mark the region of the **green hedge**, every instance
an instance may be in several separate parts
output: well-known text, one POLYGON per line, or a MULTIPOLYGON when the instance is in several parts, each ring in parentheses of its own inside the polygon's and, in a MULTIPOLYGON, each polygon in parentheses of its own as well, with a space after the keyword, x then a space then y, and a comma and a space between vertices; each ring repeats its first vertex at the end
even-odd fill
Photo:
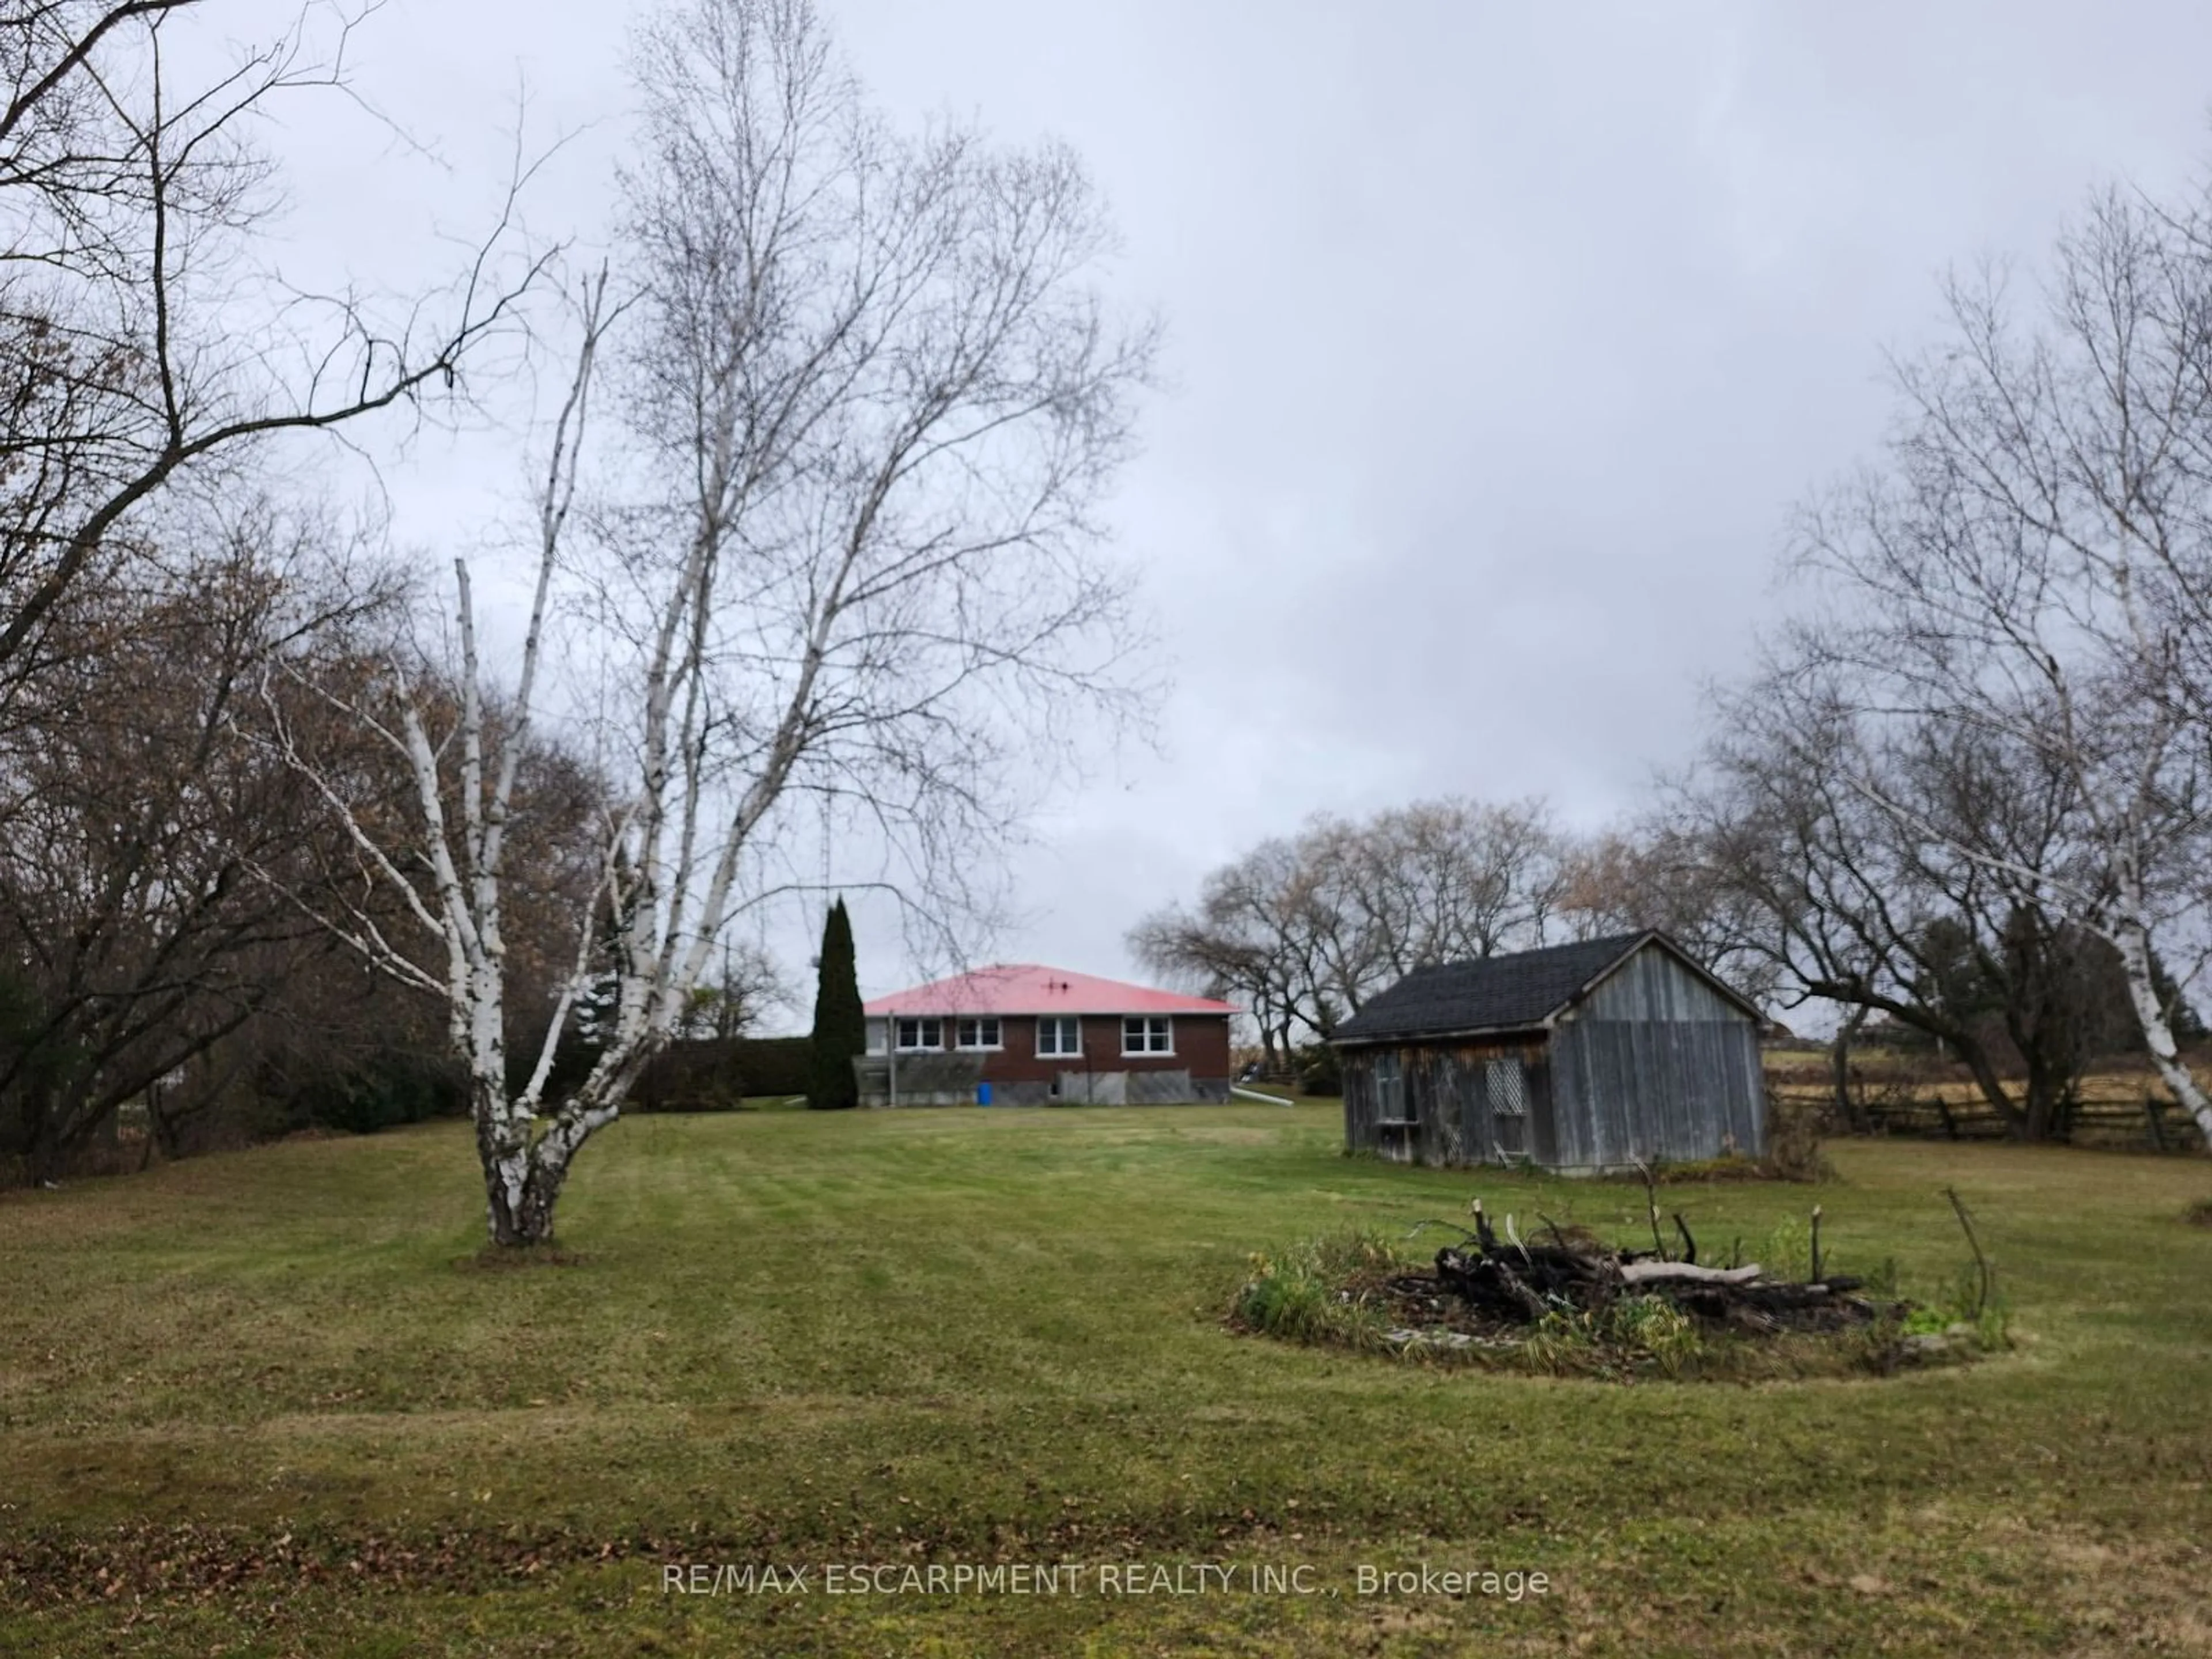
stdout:
POLYGON ((1299 1086, 1305 1094, 1318 1097, 1339 1097, 1343 1091, 1341 1074, 1336 1051, 1326 1043, 1313 1043, 1297 1050, 1296 1071, 1299 1086))
POLYGON ((341 1071, 316 1077, 294 1092, 286 1107, 292 1127, 320 1127, 364 1134, 401 1125, 467 1113, 467 1089, 456 1067, 441 1059, 404 1053, 387 1053, 341 1071))
POLYGON ((738 1038, 678 1042, 660 1054, 647 1066, 627 1107, 636 1112, 696 1112, 738 1109, 746 1097, 797 1097, 807 1093, 811 1066, 811 1042, 808 1037, 738 1038))

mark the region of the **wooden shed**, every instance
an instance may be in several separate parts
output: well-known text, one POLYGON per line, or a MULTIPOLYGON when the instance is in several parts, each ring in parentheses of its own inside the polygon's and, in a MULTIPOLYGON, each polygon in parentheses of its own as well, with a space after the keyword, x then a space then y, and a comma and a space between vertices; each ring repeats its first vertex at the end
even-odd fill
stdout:
POLYGON ((1638 1160, 1689 1160, 1765 1152, 1765 1091, 1759 1043, 1764 1019, 1759 1008, 1655 930, 1418 969, 1373 999, 1332 1034, 1342 1070, 1347 1146, 1400 1161, 1440 1164, 1528 1163, 1563 1172, 1600 1173, 1627 1169, 1638 1160))

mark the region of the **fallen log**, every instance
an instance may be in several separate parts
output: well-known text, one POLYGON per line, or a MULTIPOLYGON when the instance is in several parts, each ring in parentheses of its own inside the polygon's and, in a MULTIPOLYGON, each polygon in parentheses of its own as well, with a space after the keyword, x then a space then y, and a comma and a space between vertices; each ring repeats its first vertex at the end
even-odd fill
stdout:
POLYGON ((1623 1263, 1617 1270, 1624 1285, 1643 1286, 1674 1281, 1746 1285, 1759 1279, 1763 1270, 1756 1262, 1729 1269, 1701 1267, 1687 1262, 1644 1261, 1623 1263))
POLYGON ((1499 1262, 1490 1263, 1498 1280, 1504 1291, 1533 1322, 1540 1322, 1551 1310, 1542 1297, 1538 1294, 1510 1267, 1499 1262))

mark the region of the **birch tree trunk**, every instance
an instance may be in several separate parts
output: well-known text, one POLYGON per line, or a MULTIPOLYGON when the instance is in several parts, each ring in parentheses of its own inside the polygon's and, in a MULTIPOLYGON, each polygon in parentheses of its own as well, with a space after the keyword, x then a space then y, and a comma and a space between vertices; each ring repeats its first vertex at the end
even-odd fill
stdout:
POLYGON ((2155 1069, 2164 1083, 2196 1122, 2208 1147, 2212 1147, 2212 1103, 2180 1057, 2166 1010, 2156 991, 2152 968, 2153 958, 2148 932, 2135 914, 2122 914, 2109 926, 2106 934, 2120 953, 2130 999, 2155 1069))
POLYGON ((677 1036, 734 916, 761 900, 787 796, 867 830, 951 891, 1009 828, 1034 779, 1079 744, 1085 720, 1141 714, 1125 579, 1097 561, 1099 497, 1128 449, 1133 395, 1148 380, 1157 331, 1115 324, 1088 281, 1112 237, 1078 165, 1064 150, 995 153, 974 133, 941 128, 902 140, 867 109, 806 0, 696 0, 640 34, 647 149, 623 179, 632 297, 616 302, 608 271, 584 285, 574 309, 580 348, 537 493, 534 586, 515 682, 495 687, 483 665, 468 563, 454 565, 453 663, 392 652, 378 696, 352 699, 352 714, 399 755, 414 784, 409 838, 353 811, 339 781, 288 740, 350 832, 362 865, 417 936, 404 949, 367 905, 327 921, 380 967, 445 1002, 454 1051, 466 1062, 491 1241, 505 1248, 547 1243, 573 1159, 621 1110, 648 1062, 677 1036), (610 805, 592 891, 572 919, 573 951, 526 1083, 509 1080, 509 953, 502 924, 517 775, 548 705, 565 689, 569 718, 592 721, 610 805), (620 416, 592 513, 575 514, 595 377, 615 374, 620 416), (555 1052, 589 988, 597 1052, 587 1077, 554 1091, 555 1052), (547 634, 564 613, 594 652, 565 683, 547 634))

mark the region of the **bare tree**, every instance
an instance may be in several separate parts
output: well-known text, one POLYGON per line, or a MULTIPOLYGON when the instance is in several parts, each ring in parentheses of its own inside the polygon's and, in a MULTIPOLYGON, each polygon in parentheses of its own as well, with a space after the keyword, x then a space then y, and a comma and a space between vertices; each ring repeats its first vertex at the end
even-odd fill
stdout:
POLYGON ((356 19, 340 9, 304 7, 292 27, 203 71, 176 67, 222 51, 200 24, 204 0, 44 0, 0 16, 0 674, 14 680, 31 670, 40 632, 64 597, 101 559, 132 544, 133 526, 165 490, 285 433, 331 431, 397 404, 422 411, 456 395, 462 370, 535 274, 503 266, 509 237, 504 217, 443 292, 383 304, 358 291, 316 296, 295 291, 260 257, 256 239, 277 206, 276 167, 252 136, 289 102, 312 95, 348 97, 346 52, 356 19))
POLYGON ((393 652, 379 696, 353 705, 414 771, 419 811, 404 840, 380 835, 330 799, 440 960, 428 970, 363 913, 332 918, 361 950, 442 999, 470 1075, 492 1240, 504 1246, 544 1242, 576 1151, 617 1115, 645 1066, 686 1019, 733 915, 761 896, 761 862, 788 804, 811 799, 859 810, 922 867, 985 854, 1025 792, 1018 768, 1071 739, 1078 719, 1120 696, 1127 611, 1121 581, 1095 558, 1099 495, 1128 447, 1131 397, 1150 370, 1152 334, 1115 326, 1090 280, 1111 240, 1082 172, 1065 150, 1001 151, 957 129, 903 138, 873 116, 802 0, 702 0, 646 30, 638 53, 648 149, 623 181, 636 300, 613 304, 605 277, 585 290, 578 368, 552 434, 534 545, 536 578, 516 680, 497 698, 483 659, 467 564, 456 566, 457 708, 444 714, 422 697, 422 665, 393 652), (504 909, 517 755, 558 688, 546 638, 563 599, 587 618, 608 685, 599 742, 615 796, 594 902, 574 916, 573 961, 533 1066, 511 1087, 504 909), (604 1041, 588 1076, 556 1098, 549 1089, 555 1048, 583 987, 604 970, 616 986, 604 1041), (622 422, 588 525, 574 512, 587 415, 605 379, 622 422))
POLYGON ((1447 798, 1382 812, 1338 844, 1331 858, 1347 901, 1341 908, 1360 917, 1370 957, 1362 980, 1388 981, 1428 963, 1479 958, 1541 944, 1561 896, 1564 839, 1541 801, 1497 804, 1447 798))
POLYGON ((799 995, 774 957, 757 942, 725 939, 713 979, 694 986, 688 1011, 676 1034, 685 1038, 728 1040, 749 1034, 771 1012, 799 1009, 799 995))
MULTIPOLYGON (((77 590, 56 606, 50 634, 57 663, 22 689, 0 726, 0 974, 11 981, 19 1004, 0 1074, 0 1151, 19 1155, 33 1180, 48 1178, 160 1079, 191 1066, 257 1017, 301 962, 329 945, 258 872, 274 872, 291 891, 313 890, 324 826, 299 775, 234 735, 266 659, 374 597, 310 579, 263 513, 242 514, 224 545, 179 546, 179 570, 142 560, 127 584, 77 590)), ((222 1081, 207 1075, 191 1093, 171 1092, 152 1119, 157 1139, 214 1099, 222 1081)))
POLYGON ((1652 872, 1650 891, 1682 896, 1698 911, 1699 953, 1785 1007, 1826 1000, 1844 1012, 1832 1050, 1841 1106, 1854 1110, 1843 1085, 1850 1046, 1870 1013, 1921 1034, 1966 1064, 1981 1092, 2014 1135, 2037 1140, 2062 1133, 2079 1067, 2081 1023, 2069 1002, 2051 994, 2067 932, 2043 906, 2046 884, 2066 878, 2078 855, 2069 827, 2071 780, 1987 731, 1942 720, 1872 716, 1856 705, 1860 683, 1815 652, 1779 659, 1753 682, 1717 699, 1717 729, 1696 775, 1673 786, 1631 866, 1652 872), (2026 1062, 2024 1097, 2005 1075, 2012 1058, 2026 1062), (1995 997, 1998 1027, 1985 1020, 1984 996, 1995 997))
POLYGON ((1950 336, 1936 352, 1895 366, 1904 417, 1886 462, 1808 512, 1800 545, 1804 562, 1832 586, 1837 611, 1808 637, 1868 719, 1972 736, 2030 763, 2030 775, 2063 782, 2063 831, 2074 854, 2039 866, 1960 840, 1875 776, 1847 772, 1844 780, 1908 832, 2032 890, 2041 907, 2106 939, 2118 953, 2152 1060, 2169 1089, 2212 1137, 2212 1103, 2181 1059, 2154 979, 2156 945, 2203 927, 2212 731, 2204 684, 2212 657, 2212 205, 2198 199, 2172 208, 2110 191, 2057 246, 2039 316, 2028 317, 2000 274, 1949 285, 1950 336))
POLYGON ((1155 972, 1245 1000, 1260 1026, 1269 1061, 1288 1048, 1297 1027, 1324 1039, 1337 1021, 1415 967, 1540 944, 1565 892, 1565 842, 1540 801, 1498 805, 1449 798, 1387 811, 1358 823, 1320 816, 1295 837, 1273 839, 1206 877, 1194 910, 1173 905, 1143 920, 1128 937, 1133 951, 1155 972))
POLYGON ((1553 910, 1559 926, 1571 939, 1587 939, 1650 929, 1663 931, 1711 969, 1753 994, 1765 996, 1767 988, 1754 964, 1741 960, 1731 948, 1739 933, 1727 917, 1730 895, 1717 879, 1709 847, 1702 836, 1686 833, 1679 814, 1661 809, 1620 827, 1571 842, 1562 857, 1559 896, 1553 910))
POLYGON ((1302 1024, 1311 1036, 1325 1036, 1330 1023, 1332 977, 1321 936, 1324 930, 1304 843, 1278 838, 1268 841, 1205 878, 1194 908, 1170 906, 1144 918, 1128 934, 1128 945, 1137 959, 1158 975, 1242 1003, 1259 1030, 1265 1066, 1272 1072, 1290 1063, 1295 1034, 1302 1024))

